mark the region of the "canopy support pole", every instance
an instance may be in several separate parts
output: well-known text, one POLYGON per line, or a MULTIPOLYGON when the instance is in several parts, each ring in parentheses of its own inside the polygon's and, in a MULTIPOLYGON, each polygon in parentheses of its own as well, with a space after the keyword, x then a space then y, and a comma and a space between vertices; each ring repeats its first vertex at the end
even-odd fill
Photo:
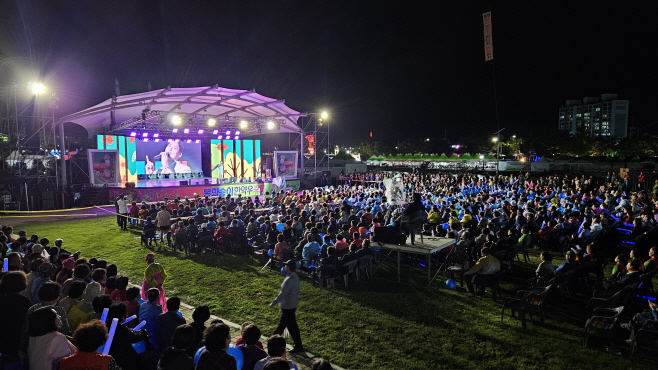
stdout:
POLYGON ((60 150, 61 172, 61 183, 63 189, 67 186, 67 171, 65 157, 65 152, 66 152, 65 148, 64 125, 64 121, 59 125, 60 145, 60 150))

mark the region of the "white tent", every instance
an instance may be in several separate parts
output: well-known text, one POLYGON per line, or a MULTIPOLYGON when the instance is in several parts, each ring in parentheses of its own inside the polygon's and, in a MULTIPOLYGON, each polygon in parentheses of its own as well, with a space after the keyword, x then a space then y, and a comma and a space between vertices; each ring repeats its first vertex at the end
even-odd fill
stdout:
POLYGON ((257 93, 253 90, 238 90, 223 88, 216 86, 185 88, 169 88, 129 95, 114 97, 89 108, 60 118, 56 123, 73 122, 86 128, 90 137, 109 130, 124 129, 128 130, 136 127, 164 131, 171 127, 171 117, 176 114, 190 127, 201 126, 210 118, 215 119, 217 129, 239 129, 244 137, 268 132, 289 133, 302 134, 303 130, 297 124, 298 117, 305 115, 286 106, 285 101, 266 97, 257 93), (240 121, 247 121, 247 125, 241 125, 240 121), (115 124, 111 127, 113 114, 115 124))

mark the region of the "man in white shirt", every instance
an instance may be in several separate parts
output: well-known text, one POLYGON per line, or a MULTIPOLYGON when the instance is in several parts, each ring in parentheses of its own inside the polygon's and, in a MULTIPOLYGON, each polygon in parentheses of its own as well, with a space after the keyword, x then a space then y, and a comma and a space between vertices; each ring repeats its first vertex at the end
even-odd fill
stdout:
POLYGON ((125 195, 122 195, 120 199, 117 201, 118 207, 118 212, 121 216, 119 220, 119 225, 122 230, 127 230, 127 226, 128 206, 128 200, 127 200, 125 195))

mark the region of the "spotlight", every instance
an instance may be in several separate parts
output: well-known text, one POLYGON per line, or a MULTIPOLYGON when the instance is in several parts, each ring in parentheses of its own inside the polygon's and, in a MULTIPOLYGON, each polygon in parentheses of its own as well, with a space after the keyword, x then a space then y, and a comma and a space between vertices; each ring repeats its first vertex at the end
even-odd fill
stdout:
POLYGON ((171 119, 171 122, 175 125, 177 125, 181 123, 182 121, 181 117, 177 115, 173 115, 171 119))
POLYGON ((321 116, 322 119, 327 119, 328 117, 328 112, 326 111, 322 111, 321 116))
POLYGON ((159 138, 159 133, 154 133, 153 136, 155 138, 159 138))
POLYGON ((171 142, 174 140, 170 138, 170 139, 167 140, 167 142, 171 142))
POLYGON ((213 130, 213 135, 217 135, 219 131, 220 130, 213 130))
POLYGON ((189 139, 185 142, 190 143, 193 141, 190 139, 189 139))
POLYGON ((190 130, 187 128, 185 128, 183 132, 185 133, 183 134, 188 134, 190 130))
POLYGON ((198 143, 197 144, 201 142, 202 141, 198 139, 194 141, 196 142, 194 143, 198 143))
POLYGON ((180 139, 176 139, 173 141, 178 142, 180 141, 180 139))
POLYGON ((156 142, 156 143, 160 141, 161 140, 157 138, 153 141, 155 142, 156 142))
POLYGON ((214 126, 216 123, 216 119, 212 118, 210 118, 207 120, 207 124, 210 126, 214 126))
POLYGON ((41 84, 43 83, 33 82, 29 82, 28 85, 28 90, 34 94, 37 95, 44 93, 45 93, 46 90, 45 85, 41 84))
POLYGON ((235 134, 236 136, 240 135, 240 131, 236 131, 235 134))
POLYGON ((132 137, 136 137, 137 133, 135 132, 131 132, 130 135, 132 137))
POLYGON ((147 134, 146 132, 142 134, 142 137, 146 138, 147 136, 148 138, 148 132, 147 134))
POLYGON ((240 127, 244 129, 245 128, 247 127, 248 123, 246 120, 241 120, 240 123, 240 127))
POLYGON ((203 129, 199 129, 198 132, 198 134, 203 134, 204 132, 204 130, 203 129))
POLYGON ((267 128, 271 130, 272 129, 274 128, 274 122, 272 121, 268 121, 267 124, 267 128))
POLYGON ((150 140, 148 138, 144 138, 143 141, 143 142, 147 142, 150 140))
POLYGON ((220 140, 224 137, 221 135, 219 135, 218 138, 220 140))
POLYGON ((230 129, 229 131, 228 129, 226 132, 226 135, 230 135, 231 133, 230 129))
POLYGON ((178 133, 178 128, 174 128, 173 130, 172 128, 172 133, 178 133))
POLYGON ((230 135, 227 135, 226 138, 226 140, 230 140, 231 139, 230 135))

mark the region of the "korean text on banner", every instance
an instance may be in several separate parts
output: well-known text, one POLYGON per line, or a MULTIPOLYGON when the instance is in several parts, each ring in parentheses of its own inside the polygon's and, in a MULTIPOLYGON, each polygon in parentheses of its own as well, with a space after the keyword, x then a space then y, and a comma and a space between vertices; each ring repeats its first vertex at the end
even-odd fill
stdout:
POLYGON ((491 12, 483 13, 484 31, 484 37, 485 57, 485 61, 493 60, 493 52, 492 35, 491 12))

